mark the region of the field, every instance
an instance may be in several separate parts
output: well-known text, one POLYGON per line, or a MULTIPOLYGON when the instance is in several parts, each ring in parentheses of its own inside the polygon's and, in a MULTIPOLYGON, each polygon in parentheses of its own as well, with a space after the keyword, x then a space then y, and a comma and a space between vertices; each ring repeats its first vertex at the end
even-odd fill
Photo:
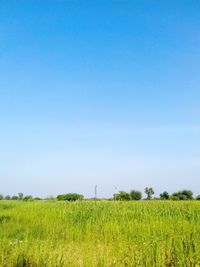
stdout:
POLYGON ((87 201, 71 203, 44 201, 25 202, 21 201, 0 201, 0 266, 8 267, 13 266, 36 266, 43 267, 48 266, 52 267, 69 266, 86 266, 90 267, 95 266, 147 266, 151 267, 156 266, 200 266, 200 201, 150 201, 128 202, 100 201, 87 201))

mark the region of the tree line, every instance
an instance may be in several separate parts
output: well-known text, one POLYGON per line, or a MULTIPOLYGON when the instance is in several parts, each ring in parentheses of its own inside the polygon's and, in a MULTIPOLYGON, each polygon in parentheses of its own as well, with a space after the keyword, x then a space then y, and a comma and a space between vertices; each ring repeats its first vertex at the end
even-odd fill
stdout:
MULTIPOLYGON (((153 188, 151 187, 146 187, 144 191, 144 192, 146 195, 147 196, 143 199, 149 200, 153 199, 166 200, 200 200, 200 195, 199 195, 195 197, 193 196, 193 192, 190 190, 183 190, 176 192, 172 193, 171 195, 166 191, 162 192, 159 196, 160 197, 153 198, 153 196, 155 193, 153 188)), ((119 191, 119 193, 115 194, 114 197, 115 200, 122 200, 126 201, 131 200, 141 200, 142 198, 142 192, 137 190, 131 190, 129 193, 124 191, 119 191)))
MULTIPOLYGON (((190 190, 183 190, 170 194, 166 191, 162 192, 159 196, 160 197, 154 197, 155 192, 153 188, 151 187, 146 187, 144 191, 146 197, 143 198, 142 192, 138 190, 131 190, 130 192, 120 191, 112 196, 114 197, 107 200, 124 201, 132 201, 130 200, 138 201, 143 199, 146 200, 153 200, 151 199, 158 200, 200 200, 200 195, 199 195, 195 197, 193 196, 193 192, 190 190)), ((25 195, 25 197, 23 193, 18 193, 17 195, 9 196, 11 195, 2 196, 4 195, 0 194, 0 200, 20 200, 24 201, 45 200, 49 200, 68 201, 72 201, 83 200, 84 196, 80 194, 74 193, 61 194, 56 197, 51 196, 46 198, 34 197, 31 195, 25 195)), ((97 200, 96 196, 93 198, 89 200, 97 200)), ((98 200, 102 200, 100 199, 98 198, 98 200)))

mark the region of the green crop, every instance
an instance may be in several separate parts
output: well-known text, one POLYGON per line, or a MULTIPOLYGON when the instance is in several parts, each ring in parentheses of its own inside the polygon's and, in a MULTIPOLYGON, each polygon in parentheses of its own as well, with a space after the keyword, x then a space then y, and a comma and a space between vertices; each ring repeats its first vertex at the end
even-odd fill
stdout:
POLYGON ((176 267, 181 266, 200 266, 200 202, 196 201, 153 201, 128 202, 100 201, 83 201, 71 203, 70 202, 42 201, 27 202, 13 201, 0 201, 0 266, 5 267, 9 267, 13 266, 18 267, 53 267, 70 266, 77 267, 81 266, 86 267, 93 267, 114 266, 118 267, 131 266, 145 266, 149 267, 158 266, 176 267))

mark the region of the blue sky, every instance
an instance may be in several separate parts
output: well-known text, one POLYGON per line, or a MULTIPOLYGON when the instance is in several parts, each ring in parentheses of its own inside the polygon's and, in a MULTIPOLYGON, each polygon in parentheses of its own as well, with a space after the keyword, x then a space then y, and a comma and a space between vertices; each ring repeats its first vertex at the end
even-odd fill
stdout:
POLYGON ((193 189, 195 193, 200 193, 200 124, 200 74, 200 1, 191 0, 161 1, 145 0, 123 1, 33 0, 1 0, 0 5, 0 166, 1 193, 6 194, 22 193, 45 196, 68 192, 79 192, 88 197, 94 195, 94 186, 98 184, 98 194, 102 197, 112 196, 116 186, 120 190, 129 190, 133 188, 142 190, 146 186, 152 186, 158 194, 165 189, 171 192, 185 188, 193 189))

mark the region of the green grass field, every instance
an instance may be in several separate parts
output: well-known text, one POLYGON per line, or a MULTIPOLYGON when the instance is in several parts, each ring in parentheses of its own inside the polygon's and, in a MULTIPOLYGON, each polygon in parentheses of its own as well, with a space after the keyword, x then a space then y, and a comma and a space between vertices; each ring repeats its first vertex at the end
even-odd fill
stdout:
POLYGON ((119 202, 109 201, 87 201, 72 203, 40 201, 29 202, 17 201, 0 201, 0 266, 10 267, 11 266, 48 266, 52 267, 61 266, 86 266, 90 267, 95 266, 178 266, 200 266, 200 202, 194 201, 162 201, 119 202))

